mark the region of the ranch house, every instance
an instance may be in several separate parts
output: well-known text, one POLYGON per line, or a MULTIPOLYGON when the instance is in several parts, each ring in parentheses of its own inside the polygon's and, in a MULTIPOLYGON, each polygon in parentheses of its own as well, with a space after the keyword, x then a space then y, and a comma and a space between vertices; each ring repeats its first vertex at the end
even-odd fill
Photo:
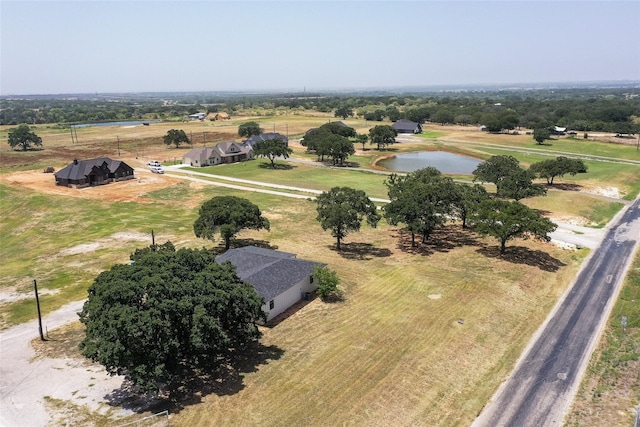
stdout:
POLYGON ((267 315, 267 322, 280 314, 297 302, 306 297, 316 289, 312 275, 315 267, 326 265, 319 263, 305 260, 297 259, 295 254, 250 246, 240 248, 231 249, 217 257, 215 261, 220 264, 228 261, 236 267, 236 271, 240 279, 252 285, 259 296, 263 297, 265 302, 262 308, 267 315))
POLYGON ((195 148, 183 155, 183 164, 187 164, 194 167, 201 167, 229 163, 234 163, 247 160, 254 158, 253 149, 244 143, 230 141, 228 142, 220 142, 215 147, 195 148))
POLYGON ((94 158, 96 159, 80 160, 75 159, 72 163, 54 174, 57 185, 80 188, 106 184, 115 181, 121 181, 135 178, 133 168, 128 165, 124 162, 119 160, 113 160, 109 158, 94 158))
POLYGON ((422 128, 421 124, 408 120, 399 120, 392 125, 392 126, 399 134, 406 133, 418 134, 422 132, 422 128))

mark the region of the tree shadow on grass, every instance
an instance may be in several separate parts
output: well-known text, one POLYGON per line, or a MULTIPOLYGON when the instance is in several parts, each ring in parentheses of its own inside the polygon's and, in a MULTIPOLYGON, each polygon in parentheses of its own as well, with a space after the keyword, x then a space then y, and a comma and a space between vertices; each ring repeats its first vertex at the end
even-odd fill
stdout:
POLYGON ((544 252, 539 250, 532 250, 528 248, 519 246, 506 247, 505 253, 501 255, 499 246, 486 246, 478 249, 478 252, 489 258, 498 258, 516 264, 524 264, 535 267, 548 272, 555 272, 561 267, 566 266, 566 264, 544 252))
POLYGON ((291 170, 295 168, 297 168, 297 166, 290 163, 280 163, 276 162, 273 168, 271 164, 272 163, 266 163, 262 162, 264 163, 260 163, 258 167, 263 169, 276 170, 291 170))
POLYGON ((117 406, 138 413, 149 411, 156 412, 167 410, 171 413, 177 413, 188 406, 201 403, 204 397, 210 394, 221 396, 234 395, 241 391, 244 387, 243 379, 245 374, 257 371, 259 366, 281 358, 285 351, 276 346, 266 346, 257 341, 250 343, 245 349, 234 351, 234 361, 211 371, 204 369, 196 370, 186 369, 181 381, 167 386, 164 394, 140 394, 132 383, 125 380, 120 388, 114 390, 104 397, 111 406, 117 406))
POLYGON ((565 191, 580 191, 583 187, 584 186, 578 184, 564 183, 555 183, 552 185, 547 185, 548 190, 549 189, 553 189, 565 191))
MULTIPOLYGON (((384 248, 378 248, 371 244, 365 243, 352 242, 350 243, 341 243, 341 251, 337 251, 343 258, 355 260, 369 260, 375 257, 386 257, 391 256, 392 252, 388 249, 384 248)), ((329 249, 336 249, 336 245, 329 245, 329 249)))
POLYGON ((427 256, 431 255, 436 252, 448 252, 458 247, 467 246, 482 246, 483 244, 476 239, 474 233, 469 229, 463 229, 456 225, 452 226, 440 227, 433 231, 426 242, 422 244, 422 236, 415 235, 415 246, 412 246, 411 235, 409 231, 401 229, 396 230, 393 236, 398 238, 397 248, 406 253, 427 256))

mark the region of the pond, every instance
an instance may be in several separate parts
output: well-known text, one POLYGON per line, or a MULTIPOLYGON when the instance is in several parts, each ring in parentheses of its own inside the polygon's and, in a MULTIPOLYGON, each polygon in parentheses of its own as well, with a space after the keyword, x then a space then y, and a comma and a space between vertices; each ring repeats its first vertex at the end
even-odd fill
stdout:
POLYGON ((434 167, 444 174, 471 174, 482 161, 462 155, 452 153, 443 151, 425 151, 412 153, 398 154, 393 157, 379 161, 377 165, 393 171, 404 172, 411 172, 428 167, 434 167))

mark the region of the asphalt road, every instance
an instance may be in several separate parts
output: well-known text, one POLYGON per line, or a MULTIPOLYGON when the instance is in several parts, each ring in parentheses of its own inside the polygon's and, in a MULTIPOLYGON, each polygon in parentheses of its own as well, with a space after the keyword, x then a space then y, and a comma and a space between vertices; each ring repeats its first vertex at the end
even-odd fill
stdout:
POLYGON ((640 237, 640 197, 620 216, 616 217, 599 248, 595 250, 580 271, 572 287, 524 352, 511 375, 472 425, 476 427, 519 426, 559 426, 573 398, 594 347, 611 308, 612 301, 627 272, 640 237))

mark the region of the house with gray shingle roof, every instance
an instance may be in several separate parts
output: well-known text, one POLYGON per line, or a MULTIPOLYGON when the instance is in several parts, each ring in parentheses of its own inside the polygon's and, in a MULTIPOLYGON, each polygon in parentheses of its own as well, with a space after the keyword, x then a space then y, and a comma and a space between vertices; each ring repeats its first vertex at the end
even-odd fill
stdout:
POLYGON ((288 147, 288 137, 285 136, 279 133, 271 132, 263 133, 258 135, 254 135, 247 139, 244 143, 252 148, 258 141, 264 141, 274 139, 279 139, 283 141, 286 147, 288 147))
POLYGON ((230 163, 234 163, 255 158, 252 148, 245 143, 230 141, 218 143, 215 147, 194 148, 183 155, 183 164, 188 164, 195 167, 199 167, 230 163))
POLYGON ((325 264, 295 258, 296 254, 289 253, 251 246, 231 249, 217 257, 215 261, 220 264, 228 261, 236 267, 236 273, 240 279, 252 285, 259 296, 263 297, 265 302, 262 308, 267 314, 267 321, 272 319, 315 290, 316 286, 313 282, 313 271, 316 266, 324 266, 325 264))
POLYGON ((80 188, 91 186, 106 184, 115 181, 121 181, 134 178, 134 169, 125 163, 125 162, 104 157, 84 160, 75 159, 72 163, 54 174, 57 185, 80 188))
POLYGON ((406 120, 402 119, 395 122, 392 126, 398 133, 409 133, 418 134, 422 132, 422 127, 420 123, 412 122, 414 121, 406 120))

